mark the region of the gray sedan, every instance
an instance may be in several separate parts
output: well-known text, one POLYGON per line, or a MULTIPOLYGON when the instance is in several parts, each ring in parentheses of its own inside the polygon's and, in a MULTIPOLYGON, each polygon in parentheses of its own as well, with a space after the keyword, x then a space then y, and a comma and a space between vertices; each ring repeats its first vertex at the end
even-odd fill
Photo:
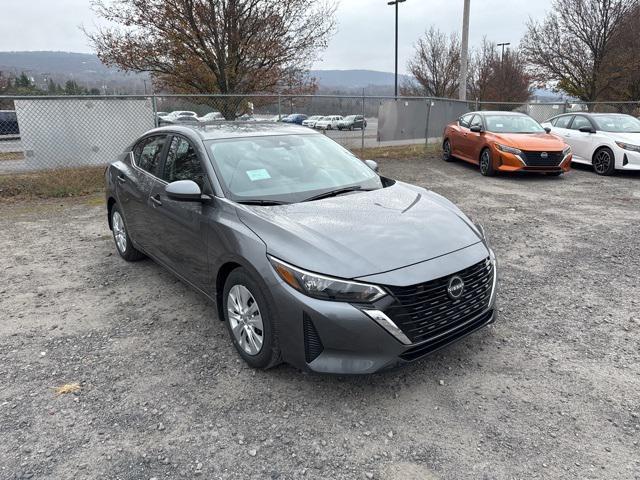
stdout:
POLYGON ((285 361, 302 369, 331 373, 370 373, 414 361, 470 334, 495 320, 496 261, 482 228, 469 220, 455 205, 433 192, 379 175, 374 161, 363 162, 332 140, 307 128, 292 125, 232 122, 206 127, 171 126, 152 130, 134 142, 106 171, 108 219, 119 255, 130 262, 148 256, 217 304, 217 317, 225 322, 239 355, 251 366, 264 369, 285 361))

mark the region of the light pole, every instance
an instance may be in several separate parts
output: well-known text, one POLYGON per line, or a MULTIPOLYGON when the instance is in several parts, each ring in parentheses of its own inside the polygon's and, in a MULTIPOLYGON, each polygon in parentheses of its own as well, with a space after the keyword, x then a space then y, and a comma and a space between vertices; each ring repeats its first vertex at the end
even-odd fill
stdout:
POLYGON ((462 36, 460 69, 459 86, 459 100, 466 100, 467 90, 468 57, 469 29, 470 5, 470 0, 464 0, 463 25, 462 36))
POLYGON ((510 46, 510 43, 508 42, 504 43, 500 43, 496 45, 499 47, 501 47, 502 51, 501 56, 501 63, 503 63, 504 59, 505 48, 506 46, 510 46))
POLYGON ((398 98, 398 9, 399 4, 404 2, 407 0, 394 0, 388 2, 388 5, 395 6, 395 97, 398 98))

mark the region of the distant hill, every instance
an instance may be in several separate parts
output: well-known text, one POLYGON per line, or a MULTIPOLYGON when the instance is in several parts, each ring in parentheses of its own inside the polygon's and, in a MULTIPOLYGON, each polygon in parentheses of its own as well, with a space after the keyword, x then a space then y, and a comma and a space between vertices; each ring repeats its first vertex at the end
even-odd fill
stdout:
MULTIPOLYGON (((343 87, 348 88, 362 88, 371 87, 390 86, 394 85, 394 73, 369 70, 310 70, 310 76, 316 78, 320 86, 327 88, 343 87)), ((411 77, 404 75, 399 75, 399 84, 402 85, 402 83, 411 77)))
POLYGON ((40 51, 24 52, 0 52, 0 73, 18 75, 24 71, 41 88, 46 89, 49 78, 60 84, 72 79, 87 88, 97 88, 105 93, 144 93, 144 81, 149 79, 147 74, 126 73, 106 66, 93 54, 66 52, 40 51))
MULTIPOLYGON (((147 79, 148 75, 126 73, 106 66, 93 54, 66 52, 40 51, 31 52, 19 51, 17 52, 0 52, 0 72, 10 73, 18 75, 23 71, 33 78, 39 85, 51 78, 60 83, 72 78, 86 87, 97 87, 111 92, 111 88, 129 89, 133 93, 142 93, 143 79, 147 79)), ((353 92, 365 88, 369 94, 378 93, 392 93, 394 73, 369 70, 312 70, 309 75, 317 79, 321 92, 353 92)), ((401 85, 407 76, 402 75, 398 78, 401 85)))

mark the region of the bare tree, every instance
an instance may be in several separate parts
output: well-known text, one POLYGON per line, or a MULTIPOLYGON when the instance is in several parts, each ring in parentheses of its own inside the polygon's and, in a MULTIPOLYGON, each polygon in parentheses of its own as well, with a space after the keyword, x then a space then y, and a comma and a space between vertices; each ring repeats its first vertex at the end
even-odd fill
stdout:
MULTIPOLYGON (((334 17, 336 4, 331 0, 94 0, 93 5, 97 13, 114 26, 87 33, 100 58, 105 64, 116 66, 124 70, 151 73, 157 86, 179 93, 213 93, 232 94, 274 91, 284 78, 287 85, 303 84, 306 72, 319 51, 326 46, 335 26, 334 17)), ((228 118, 233 117, 242 99, 226 102, 222 113, 228 118)))
POLYGON ((414 57, 408 63, 408 69, 415 79, 416 83, 403 86, 403 94, 407 94, 451 98, 456 94, 459 82, 460 60, 460 41, 456 34, 447 35, 439 30, 432 27, 425 32, 424 37, 418 40, 414 57))
POLYGON ((494 67, 499 61, 496 44, 488 41, 486 37, 484 37, 481 46, 473 51, 469 64, 468 83, 468 98, 483 100, 489 99, 489 93, 494 75, 494 67))
POLYGON ((529 21, 527 33, 521 43, 521 48, 527 61, 531 64, 539 79, 558 82, 558 88, 585 101, 596 101, 610 88, 618 75, 622 75, 625 68, 621 63, 617 72, 613 72, 610 63, 614 49, 614 39, 617 29, 636 4, 636 0, 553 0, 552 10, 542 22, 529 21))
POLYGON ((616 28, 612 40, 613 47, 605 65, 605 74, 611 77, 611 86, 605 93, 610 100, 640 100, 640 37, 637 33, 640 29, 640 5, 636 5, 631 12, 616 28))

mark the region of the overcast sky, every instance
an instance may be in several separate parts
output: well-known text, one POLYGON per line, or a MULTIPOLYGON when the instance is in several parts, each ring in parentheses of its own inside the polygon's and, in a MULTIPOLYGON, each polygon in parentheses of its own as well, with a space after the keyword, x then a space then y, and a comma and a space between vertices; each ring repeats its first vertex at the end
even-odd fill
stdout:
MULTIPOLYGON (((82 52, 92 52, 79 26, 84 25, 90 29, 97 21, 89 5, 89 0, 2 0, 0 20, 0 51, 17 50, 52 50, 82 52)), ((337 15, 338 31, 314 68, 322 69, 369 69, 393 72, 394 38, 394 8, 387 5, 387 0, 341 0, 337 15)), ((485 35, 492 41, 518 43, 525 29, 525 23, 529 17, 541 18, 550 7, 551 0, 471 0, 470 44, 477 45, 485 35)), ((463 0, 408 0, 400 6, 400 71, 404 72, 407 61, 412 54, 415 42, 429 25, 434 25, 444 31, 461 31, 463 0)))

